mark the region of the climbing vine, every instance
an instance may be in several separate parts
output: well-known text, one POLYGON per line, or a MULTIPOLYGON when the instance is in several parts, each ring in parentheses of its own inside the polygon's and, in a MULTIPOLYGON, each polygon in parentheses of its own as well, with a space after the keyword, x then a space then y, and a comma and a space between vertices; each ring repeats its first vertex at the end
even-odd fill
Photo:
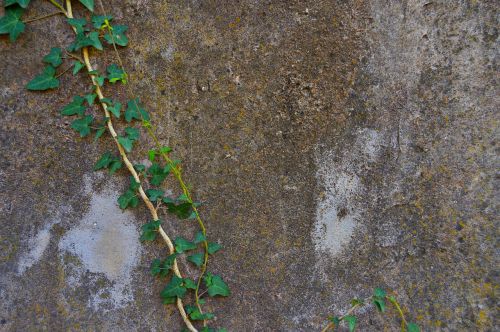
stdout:
MULTIPOLYGON (((150 269, 151 275, 166 283, 160 294, 163 304, 175 304, 188 331, 198 331, 197 324, 202 332, 224 332, 224 328, 215 329, 208 326, 208 322, 216 317, 213 313, 204 312, 202 308, 208 298, 230 296, 230 290, 223 278, 207 271, 209 257, 221 249, 221 244, 208 241, 206 228, 198 210, 201 204, 193 199, 191 192, 183 180, 181 162, 171 157, 172 148, 162 145, 156 134, 149 114, 130 88, 130 78, 120 57, 119 48, 128 46, 127 26, 115 24, 112 15, 107 14, 101 0, 96 0, 101 12, 96 13, 94 0, 79 0, 85 10, 80 17, 75 17, 71 0, 46 0, 56 8, 54 12, 38 17, 21 19, 31 0, 4 0, 5 15, 0 18, 0 34, 7 34, 13 43, 24 30, 27 23, 62 15, 75 34, 75 40, 64 48, 54 47, 41 59, 45 66, 39 75, 35 76, 26 86, 27 90, 40 91, 60 88, 59 77, 69 72, 76 77, 89 80, 88 90, 72 97, 71 101, 61 109, 60 115, 74 118, 70 126, 82 137, 94 136, 96 141, 108 134, 116 145, 116 151, 105 151, 94 165, 94 170, 108 170, 110 176, 124 167, 130 178, 128 188, 118 199, 118 204, 121 209, 136 208, 142 201, 150 213, 150 220, 141 227, 140 241, 149 242, 161 239, 168 247, 168 255, 152 260, 150 269), (173 242, 162 226, 159 212, 165 212, 179 219, 195 220, 199 228, 192 240, 177 236, 173 242), (147 135, 154 141, 154 147, 148 151, 149 166, 131 163, 129 155, 140 142, 141 132, 147 135), (117 62, 109 65, 104 72, 94 68, 91 62, 89 50, 104 51, 111 47, 117 62), (129 98, 126 102, 104 96, 104 86, 122 84, 127 91, 129 98), (181 257, 199 269, 198 278, 194 280, 182 276, 178 262, 181 257), (165 193, 164 182, 170 176, 174 176, 182 194, 176 197, 170 197, 165 193), (70 62, 65 69, 60 69, 64 62, 70 62), (101 109, 101 116, 96 116, 96 109, 101 109)), ((407 322, 400 305, 394 296, 388 296, 384 290, 377 288, 372 296, 364 300, 354 299, 351 307, 345 315, 330 317, 328 325, 322 331, 331 331, 344 323, 354 332, 357 322, 354 311, 370 303, 374 304, 380 312, 385 312, 386 300, 393 305, 401 317, 401 331, 416 332, 420 330, 416 324, 407 322)))

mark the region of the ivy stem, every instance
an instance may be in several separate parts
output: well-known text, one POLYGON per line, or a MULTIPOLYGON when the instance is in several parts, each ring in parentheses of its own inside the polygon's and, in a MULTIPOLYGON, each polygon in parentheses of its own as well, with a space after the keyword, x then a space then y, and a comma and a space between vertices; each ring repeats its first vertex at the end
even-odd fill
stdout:
POLYGON ((35 17, 31 19, 24 20, 23 22, 25 23, 29 23, 40 20, 48 18, 56 15, 65 14, 65 13, 61 11, 58 11, 53 13, 41 16, 35 17))
MULTIPOLYGON (((372 298, 372 296, 371 296, 367 298, 361 303, 357 303, 348 310, 345 314, 340 317, 339 316, 339 321, 343 320, 346 316, 348 316, 357 308, 364 305, 365 303, 369 302, 372 298)), ((335 328, 335 324, 332 322, 331 322, 320 332, 325 332, 329 330, 331 328, 335 328)))
POLYGON ((390 297, 386 297, 394 306, 397 310, 401 318, 401 331, 404 332, 407 325, 408 324, 405 317, 403 312, 399 304, 395 298, 391 296, 390 297))
MULTIPOLYGON (((49 2, 51 2, 56 8, 60 9, 63 14, 67 17, 69 18, 69 14, 68 13, 63 6, 56 1, 54 0, 49 0, 49 2)), ((71 8, 70 6, 69 8, 71 8)))
MULTIPOLYGON (((195 290, 195 303, 200 313, 203 313, 201 306, 199 302, 200 297, 199 292, 200 286, 207 269, 209 255, 208 250, 208 243, 206 239, 206 228, 193 201, 190 193, 182 178, 181 172, 173 163, 166 153, 161 151, 161 145, 150 123, 148 121, 148 125, 145 126, 149 135, 155 143, 156 147, 166 163, 172 166, 171 169, 181 188, 184 195, 187 197, 188 201, 191 205, 192 209, 195 214, 197 222, 205 238, 203 242, 204 252, 204 258, 199 277, 197 281, 197 286, 195 290)), ((106 26, 111 37, 113 47, 116 56, 121 68, 130 82, 130 78, 124 67, 123 62, 119 54, 110 25, 106 22, 106 26)), ((106 11, 101 0, 97 0, 102 10, 102 14, 107 15, 106 11)), ((134 96, 129 85, 127 85, 127 91, 130 96, 134 96)), ((207 322, 203 319, 203 325, 206 326, 207 322)), ((136 104, 136 107, 139 108, 135 98, 133 99, 136 104)))
MULTIPOLYGON (((101 101, 105 98, 100 87, 93 76, 91 75, 92 84, 94 85, 96 93, 98 96, 106 118, 108 118, 107 125, 108 130, 116 144, 123 161, 132 176, 136 182, 141 183, 140 179, 137 173, 123 148, 119 143, 117 139, 117 134, 111 120, 111 115, 108 109, 107 104, 101 101)), ((183 306, 182 299, 177 298, 177 306, 185 324, 190 331, 194 332, 198 332, 191 322, 183 306)), ((159 219, 155 208, 145 193, 141 184, 140 183, 138 190, 141 197, 151 213, 152 217, 155 221, 159 219)), ((175 252, 175 249, 173 243, 160 224, 159 230, 158 230, 161 236, 166 243, 171 254, 175 252)), ((67 11, 54 0, 48 0, 55 6, 63 10, 67 18, 73 18, 71 0, 66 0, 67 11)), ((89 52, 87 47, 83 47, 82 50, 83 59, 88 72, 92 72, 94 70, 90 62, 89 52)), ((172 269, 179 278, 183 278, 182 277, 175 259, 174 261, 172 269)))

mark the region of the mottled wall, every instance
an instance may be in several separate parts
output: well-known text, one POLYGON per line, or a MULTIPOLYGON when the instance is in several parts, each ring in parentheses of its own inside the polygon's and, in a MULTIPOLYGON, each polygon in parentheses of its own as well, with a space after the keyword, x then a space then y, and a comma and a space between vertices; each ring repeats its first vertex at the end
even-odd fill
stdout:
MULTIPOLYGON (((171 145, 184 163, 186 176, 197 198, 207 203, 202 209, 211 237, 226 248, 211 261, 211 269, 222 274, 232 288, 233 296, 208 304, 217 315, 216 325, 235 331, 320 331, 328 314, 346 311, 350 298, 368 296, 376 285, 396 291, 411 318, 429 331, 492 331, 499 327, 495 318, 498 287, 496 244, 498 229, 498 67, 498 7, 495 1, 352 0, 310 1, 128 1, 105 2, 118 20, 129 25, 130 47, 122 51, 133 89, 151 113, 163 143, 171 145)), ((92 172, 93 163, 111 144, 78 138, 57 111, 87 84, 63 76, 61 89, 54 93, 28 93, 23 87, 40 69, 40 59, 51 47, 69 45, 73 35, 61 18, 31 24, 15 44, 0 38, 1 97, 0 158, 0 331, 179 331, 181 322, 174 308, 162 306, 157 295, 162 286, 149 275, 149 262, 166 250, 160 244, 143 245, 138 242, 139 226, 148 220, 145 208, 122 213, 114 202, 127 185, 125 172, 113 177, 92 172)), ((394 312, 385 321, 371 307, 361 313, 361 331, 398 330, 394 312)), ((188 223, 167 219, 167 231, 174 237, 195 232, 188 223)), ((37 1, 30 12, 35 16, 50 12, 50 3, 37 1)), ((112 52, 92 57, 100 69, 113 60, 112 52)), ((134 152, 133 161, 144 161, 149 142, 143 137, 144 147, 134 152)), ((105 89, 125 100, 125 91, 105 89)), ((183 271, 193 272, 189 265, 183 264, 183 271)))

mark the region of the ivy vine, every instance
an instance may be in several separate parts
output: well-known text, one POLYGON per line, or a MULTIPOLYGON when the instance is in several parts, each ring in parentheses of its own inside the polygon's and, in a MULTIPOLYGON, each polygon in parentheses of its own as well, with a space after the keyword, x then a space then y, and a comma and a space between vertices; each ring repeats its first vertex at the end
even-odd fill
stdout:
MULTIPOLYGON (((74 118, 70 125, 81 137, 94 136, 94 140, 100 140, 107 132, 116 145, 116 151, 105 151, 94 165, 94 170, 108 170, 110 176, 124 167, 130 176, 129 187, 117 199, 121 209, 135 208, 142 202, 150 212, 151 220, 141 226, 140 242, 150 242, 159 239, 168 247, 168 255, 152 260, 150 274, 166 284, 160 294, 163 303, 176 305, 188 331, 225 332, 224 328, 216 329, 208 326, 208 321, 213 320, 215 315, 202 309, 208 298, 229 296, 232 292, 222 277, 207 271, 209 258, 222 248, 220 244, 208 240, 205 225, 198 211, 201 204, 193 199, 192 195, 182 176, 181 162, 171 158, 172 148, 161 144, 155 133, 149 114, 130 88, 130 78, 123 65, 118 48, 128 46, 127 26, 114 23, 113 16, 107 14, 101 0, 97 0, 101 14, 95 14, 95 0, 79 0, 87 12, 77 19, 74 15, 71 0, 64 0, 63 4, 55 0, 47 0, 55 7, 55 11, 39 17, 21 19, 31 0, 4 0, 5 15, 0 18, 0 34, 7 34, 13 43, 25 29, 27 23, 62 15, 75 34, 75 40, 64 48, 54 47, 41 59, 45 68, 26 85, 27 90, 40 91, 60 88, 59 77, 70 71, 73 76, 82 75, 89 79, 89 90, 74 96, 60 111, 60 115, 74 118), (200 228, 192 240, 177 236, 173 242, 163 228, 159 212, 169 213, 179 219, 195 220, 200 228), (145 133, 154 141, 154 147, 148 151, 149 166, 131 163, 129 155, 140 142, 141 133, 145 133), (96 70, 90 62, 89 49, 104 51, 109 47, 114 51, 117 62, 110 65, 103 71, 96 70), (122 84, 126 89, 130 99, 125 102, 104 96, 103 88, 109 84, 122 84), (199 269, 197 281, 182 276, 178 262, 181 257, 199 269), (176 179, 182 194, 176 197, 166 195, 162 185, 170 175, 176 179), (98 106, 103 113, 96 118, 95 110, 98 106), (59 68, 67 61, 72 61, 64 70, 59 68), (183 302, 190 301, 190 305, 183 302)), ((393 305, 401 317, 401 331, 419 332, 418 325, 407 321, 399 303, 394 296, 388 296, 384 290, 377 288, 372 296, 364 300, 354 299, 351 307, 344 316, 331 316, 323 332, 333 330, 345 322, 351 332, 355 330, 357 320, 354 311, 372 302, 381 313, 385 311, 387 301, 393 305)))

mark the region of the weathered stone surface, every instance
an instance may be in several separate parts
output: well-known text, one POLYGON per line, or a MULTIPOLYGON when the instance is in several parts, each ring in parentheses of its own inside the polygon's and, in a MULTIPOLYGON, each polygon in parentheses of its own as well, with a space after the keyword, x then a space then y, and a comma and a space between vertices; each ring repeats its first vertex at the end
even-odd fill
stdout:
MULTIPOLYGON (((498 202, 498 112, 497 81, 498 13, 495 1, 466 0, 458 1, 317 0, 311 1, 113 1, 105 4, 118 20, 130 25, 130 47, 121 51, 131 74, 131 88, 150 110, 162 141, 175 147, 175 152, 184 162, 186 176, 197 198, 207 203, 202 209, 212 239, 224 245, 225 250, 211 261, 210 269, 223 275, 232 288, 232 297, 208 303, 218 317, 215 324, 233 331, 320 331, 328 314, 346 311, 350 298, 368 296, 376 285, 394 290, 409 311, 408 316, 429 331, 496 330, 498 202)), ((78 139, 57 111, 87 85, 68 75, 57 92, 29 93, 23 87, 40 69, 40 58, 54 46, 66 46, 73 34, 60 17, 31 24, 15 44, 0 38, 1 98, 0 151, 0 331, 134 331, 181 330, 180 318, 173 308, 162 306, 157 295, 162 285, 148 274, 149 262, 166 250, 160 245, 139 245, 137 238, 140 225, 149 219, 144 208, 123 214, 113 203, 128 181, 124 172, 117 177, 92 172, 92 164, 111 144, 78 139)), ((394 311, 384 320, 371 307, 360 315, 361 331, 398 330, 394 311)), ((172 236, 193 234, 194 226, 167 218, 167 230, 172 236)), ((29 18, 52 11, 49 2, 34 2, 29 18)), ((114 60, 111 52, 92 57, 99 69, 114 60)), ((145 137, 143 147, 133 154, 134 161, 144 161, 148 144, 145 137)), ((126 92, 113 88, 123 101, 126 92)), ((185 263, 182 270, 193 272, 185 263)))

